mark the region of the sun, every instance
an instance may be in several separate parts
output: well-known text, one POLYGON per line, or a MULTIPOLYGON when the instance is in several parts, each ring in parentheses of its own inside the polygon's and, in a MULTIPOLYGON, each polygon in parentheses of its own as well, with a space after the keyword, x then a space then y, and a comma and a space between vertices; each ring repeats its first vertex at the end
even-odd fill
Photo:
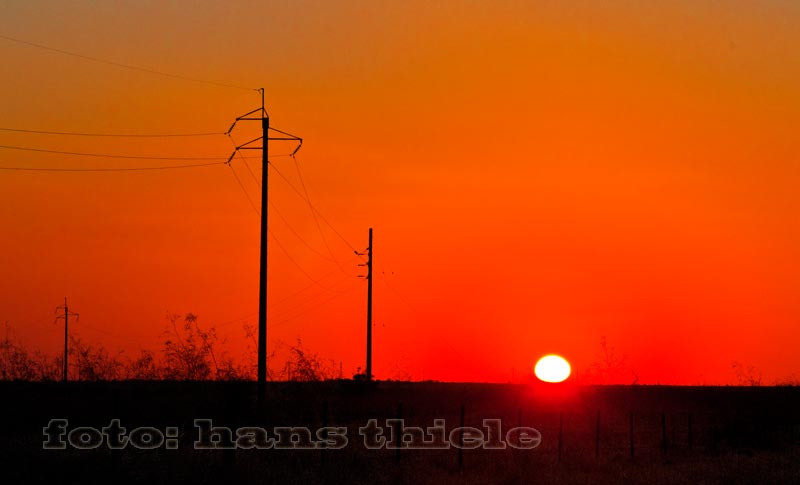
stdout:
POLYGON ((555 383, 562 382, 569 377, 571 370, 570 364, 562 357, 557 355, 552 354, 541 357, 536 364, 534 370, 536 377, 542 381, 550 383, 555 383))

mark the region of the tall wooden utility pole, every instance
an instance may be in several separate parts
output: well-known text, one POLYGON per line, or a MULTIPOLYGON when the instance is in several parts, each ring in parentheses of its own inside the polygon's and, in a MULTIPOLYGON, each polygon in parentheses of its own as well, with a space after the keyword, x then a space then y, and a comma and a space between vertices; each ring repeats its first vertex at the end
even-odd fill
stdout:
POLYGON ((293 157, 302 145, 302 138, 274 128, 270 128, 269 117, 264 105, 264 88, 260 88, 261 98, 261 107, 253 110, 237 118, 226 133, 229 137, 239 120, 260 121, 262 126, 262 136, 238 146, 228 160, 229 165, 239 150, 249 150, 253 149, 262 151, 261 209, 260 234, 259 294, 258 354, 257 359, 257 400, 264 401, 266 394, 267 366, 267 293, 268 229, 268 175, 269 171, 268 140, 294 141, 299 143, 292 154, 293 157), (277 132, 285 136, 269 138, 270 130, 277 132), (250 146, 255 142, 261 140, 261 146, 250 146), (261 117, 255 117, 257 112, 261 117))
POLYGON ((367 249, 367 254, 368 258, 367 263, 367 278, 368 288, 367 311, 367 337, 366 360, 366 376, 367 380, 372 380, 373 376, 372 371, 372 294, 373 272, 373 229, 369 227, 369 245, 367 249))
POLYGON ((56 312, 61 309, 65 310, 63 315, 58 315, 57 319, 63 318, 65 322, 64 341, 63 365, 63 369, 62 382, 68 382, 68 325, 69 315, 79 317, 79 314, 74 313, 70 313, 67 302, 67 298, 65 296, 64 301, 64 305, 57 307, 56 312))
POLYGON ((259 314, 258 337, 258 399, 263 400, 265 396, 265 391, 267 371, 267 356, 266 352, 267 328, 267 258, 268 232, 268 147, 269 117, 264 107, 264 90, 262 87, 261 91, 262 99, 262 154, 261 209, 260 248, 259 285, 259 314))

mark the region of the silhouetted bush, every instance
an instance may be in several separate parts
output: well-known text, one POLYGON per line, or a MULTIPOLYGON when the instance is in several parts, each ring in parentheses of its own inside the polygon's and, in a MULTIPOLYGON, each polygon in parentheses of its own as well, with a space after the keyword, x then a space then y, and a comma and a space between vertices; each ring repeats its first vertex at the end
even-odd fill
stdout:
POLYGON ((316 354, 304 349, 301 340, 297 338, 297 345, 290 347, 290 359, 286 364, 284 372, 286 379, 290 381, 311 382, 316 382, 334 378, 333 363, 324 361, 316 354))
MULTIPOLYGON (((92 345, 74 334, 70 336, 69 355, 69 380, 92 381, 137 380, 172 380, 191 381, 210 380, 233 381, 254 380, 256 376, 256 334, 253 326, 243 325, 248 346, 243 358, 237 362, 227 353, 214 328, 203 329, 194 313, 181 314, 169 314, 163 347, 159 351, 143 350, 135 357, 128 357, 121 351, 113 355, 102 345, 92 345)), ((38 352, 32 354, 7 331, 4 339, 0 341, 0 380, 42 381, 61 380, 63 369, 62 356, 54 357, 38 352)), ((298 339, 295 345, 288 348, 288 355, 279 357, 286 360, 282 371, 276 374, 268 368, 268 379, 309 382, 316 382, 341 377, 341 371, 332 360, 327 360, 303 347, 302 341, 298 339)), ((286 348, 279 342, 267 358, 274 368, 281 369, 281 365, 275 365, 277 348, 286 348)))
POLYGON ((72 364, 73 372, 77 371, 77 379, 84 381, 104 381, 119 380, 125 376, 124 365, 119 356, 111 356, 103 346, 93 347, 85 343, 78 337, 70 336, 69 360, 72 364))
POLYGON ((601 337, 600 344, 601 348, 597 359, 590 365, 588 369, 580 378, 588 384, 637 384, 639 381, 639 376, 636 370, 629 364, 627 355, 623 354, 621 355, 617 354, 616 349, 608 344, 605 337, 601 337))
POLYGON ((38 351, 31 354, 19 343, 13 339, 7 327, 6 333, 0 344, 0 380, 47 381, 60 379, 62 366, 62 359, 48 356, 38 351))
POLYGON ((762 377, 761 373, 756 371, 755 367, 751 365, 746 366, 738 361, 732 361, 732 368, 736 377, 738 385, 745 386, 758 386, 762 385, 762 377))

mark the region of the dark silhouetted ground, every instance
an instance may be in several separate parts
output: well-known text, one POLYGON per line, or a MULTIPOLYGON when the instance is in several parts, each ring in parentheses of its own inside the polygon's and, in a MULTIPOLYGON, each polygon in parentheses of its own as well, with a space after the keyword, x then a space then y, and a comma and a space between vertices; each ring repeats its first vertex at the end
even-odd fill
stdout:
POLYGON ((270 383, 266 405, 258 409, 254 383, 206 382, 23 383, 2 382, 2 483, 295 483, 698 483, 800 483, 800 387, 681 387, 645 386, 577 387, 554 385, 468 384, 381 382, 370 388, 344 381, 317 383, 270 383), (433 427, 435 419, 445 419, 447 432, 459 426, 461 405, 465 411, 465 425, 481 428, 482 419, 501 419, 504 430, 520 425, 536 428, 542 435, 542 445, 530 450, 464 450, 461 469, 457 450, 367 450, 357 429, 374 417, 380 425, 400 414, 407 426, 433 427), (325 425, 347 427, 348 446, 335 450, 196 450, 196 418, 211 418, 215 426, 246 427, 307 426, 313 431, 325 425), (68 431, 78 427, 102 428, 115 418, 129 431, 142 426, 179 429, 178 449, 110 450, 105 443, 95 449, 43 450, 43 428, 55 417, 69 420, 68 431), (631 415, 633 419, 633 458, 631 454, 631 415))

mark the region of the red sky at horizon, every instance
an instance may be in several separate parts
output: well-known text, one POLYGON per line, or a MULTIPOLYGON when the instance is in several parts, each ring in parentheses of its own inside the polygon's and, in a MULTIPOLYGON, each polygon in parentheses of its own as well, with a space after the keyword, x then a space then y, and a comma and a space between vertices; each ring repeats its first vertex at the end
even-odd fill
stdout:
MULTIPOLYGON (((528 379, 538 356, 558 352, 581 375, 600 359, 602 338, 635 370, 641 384, 737 384, 733 361, 752 367, 769 383, 799 379, 800 198, 797 194, 800 115, 800 6, 790 2, 671 2, 664 5, 582 2, 570 6, 528 2, 203 2, 191 7, 180 2, 114 3, 33 1, 0 4, 0 35, 148 69, 254 88, 264 86, 272 125, 305 138, 298 159, 312 202, 344 239, 321 220, 322 238, 308 206, 276 172, 270 172, 271 222, 269 347, 282 352, 297 340, 350 375, 363 364, 366 288, 351 247, 366 248, 368 227, 375 229, 375 373, 377 377, 500 382, 528 379)), ((257 203, 259 189, 240 159, 232 165, 157 172, 65 173, 0 171, 0 320, 28 347, 56 355, 64 342, 53 312, 66 295, 81 319, 71 327, 84 341, 132 356, 142 349, 161 350, 168 313, 196 313, 203 328, 215 327, 232 356, 248 354, 243 324, 256 325, 258 278, 258 218, 231 171, 257 203)), ((35 48, 0 38, 2 127, 60 131, 141 133, 224 132, 236 117, 260 105, 258 93, 143 73, 35 48)), ((233 146, 225 136, 134 139, 48 136, 0 132, 0 145, 95 153, 228 158, 233 146)), ((0 167, 123 167, 171 165, 182 162, 76 157, 0 149, 0 167)), ((287 143, 271 143, 272 163, 298 188, 301 184, 287 143)), ((255 123, 233 133, 239 144, 259 134, 255 123)), ((260 161, 252 159, 249 167, 260 176, 260 161)))

